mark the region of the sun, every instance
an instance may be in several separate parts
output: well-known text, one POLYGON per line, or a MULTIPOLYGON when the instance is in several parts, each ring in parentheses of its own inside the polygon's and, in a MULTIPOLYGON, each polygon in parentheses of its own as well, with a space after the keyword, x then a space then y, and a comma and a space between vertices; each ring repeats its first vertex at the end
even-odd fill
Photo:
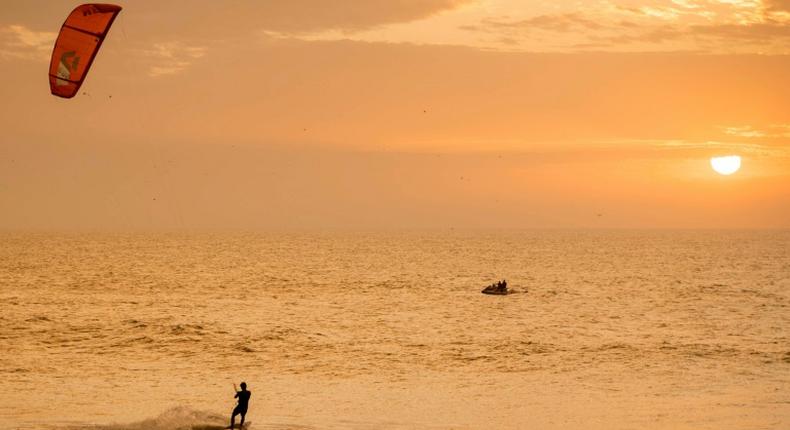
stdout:
POLYGON ((736 172, 740 169, 741 165, 741 157, 736 155, 730 155, 726 156, 719 156, 710 158, 710 163, 714 171, 722 175, 730 175, 736 172))

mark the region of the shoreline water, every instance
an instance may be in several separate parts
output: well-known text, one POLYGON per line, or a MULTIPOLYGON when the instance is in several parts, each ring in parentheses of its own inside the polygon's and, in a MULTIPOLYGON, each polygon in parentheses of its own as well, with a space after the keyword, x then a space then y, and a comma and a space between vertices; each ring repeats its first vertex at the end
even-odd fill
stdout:
POLYGON ((790 232, 708 231, 615 233, 552 231, 542 232, 286 235, 72 235, 17 235, 0 243, 0 352, 0 428, 57 428, 132 422, 132 428, 151 428, 150 420, 171 409, 226 415, 232 407, 231 383, 246 380, 253 392, 249 419, 255 428, 436 428, 716 428, 781 428, 790 423, 790 353, 787 328, 790 324, 790 232), (478 292, 487 281, 502 278, 527 294, 488 297, 478 292))

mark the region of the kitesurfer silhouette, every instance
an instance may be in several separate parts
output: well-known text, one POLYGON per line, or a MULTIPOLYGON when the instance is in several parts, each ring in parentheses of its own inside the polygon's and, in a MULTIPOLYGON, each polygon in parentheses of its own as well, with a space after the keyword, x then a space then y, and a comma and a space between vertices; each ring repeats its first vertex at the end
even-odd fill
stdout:
MULTIPOLYGON (((236 391, 234 398, 238 398, 238 402, 232 413, 229 429, 233 429, 235 424, 235 419, 236 415, 240 415, 240 429, 243 428, 245 417, 248 407, 251 392, 246 389, 247 385, 244 381, 240 383, 241 391, 236 391)), ((234 385, 234 391, 235 389, 235 383, 234 385)))

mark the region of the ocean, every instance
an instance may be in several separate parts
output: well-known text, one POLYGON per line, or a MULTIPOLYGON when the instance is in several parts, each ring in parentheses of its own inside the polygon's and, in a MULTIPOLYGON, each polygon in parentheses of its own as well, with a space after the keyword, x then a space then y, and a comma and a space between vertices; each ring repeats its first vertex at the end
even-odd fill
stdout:
POLYGON ((252 394, 247 420, 257 429, 789 429, 790 422, 790 231, 541 230, 505 231, 278 233, 90 234, 0 233, 0 429, 174 429, 226 425, 234 402, 233 384, 246 381, 252 394), (493 296, 479 294, 482 287, 505 278, 514 294, 493 296))

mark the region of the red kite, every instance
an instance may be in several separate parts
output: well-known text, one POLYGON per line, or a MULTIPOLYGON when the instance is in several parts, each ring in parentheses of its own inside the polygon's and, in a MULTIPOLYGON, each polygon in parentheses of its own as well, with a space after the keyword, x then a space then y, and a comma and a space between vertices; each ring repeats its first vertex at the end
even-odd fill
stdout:
POLYGON ((71 98, 77 93, 86 76, 95 57, 115 18, 122 8, 116 5, 106 4, 84 4, 75 8, 69 15, 62 26, 53 50, 49 71, 49 78, 51 93, 56 96, 66 98, 71 98))

